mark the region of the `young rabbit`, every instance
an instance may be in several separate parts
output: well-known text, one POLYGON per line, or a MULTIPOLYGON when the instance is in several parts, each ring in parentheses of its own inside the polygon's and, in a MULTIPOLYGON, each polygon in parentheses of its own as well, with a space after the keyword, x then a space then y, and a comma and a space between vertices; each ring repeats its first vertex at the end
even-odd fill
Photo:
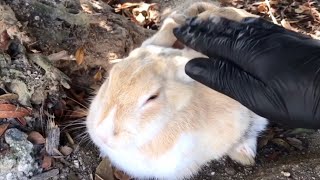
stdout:
MULTIPOLYGON (((173 28, 179 26, 184 20, 187 13, 181 15, 172 13, 165 20, 160 30, 155 35, 148 39, 138 48, 134 50, 111 69, 109 77, 103 84, 94 98, 90 107, 87 119, 87 128, 91 138, 98 147, 103 155, 108 157, 114 166, 131 176, 140 179, 154 178, 161 179, 178 179, 189 178, 196 174, 206 163, 227 156, 244 165, 253 165, 256 154, 257 135, 267 127, 267 120, 255 114, 236 101, 193 80, 185 74, 184 67, 189 60, 196 57, 207 57, 189 48, 176 49, 171 47, 176 40, 172 32, 173 28)), ((215 5, 208 3, 199 16, 203 18, 208 18, 206 10, 219 9, 215 5)), ((230 11, 237 12, 233 8, 220 11, 222 16, 228 17, 230 11)), ((203 3, 198 3, 188 8, 189 12, 199 6, 203 7, 203 3)))

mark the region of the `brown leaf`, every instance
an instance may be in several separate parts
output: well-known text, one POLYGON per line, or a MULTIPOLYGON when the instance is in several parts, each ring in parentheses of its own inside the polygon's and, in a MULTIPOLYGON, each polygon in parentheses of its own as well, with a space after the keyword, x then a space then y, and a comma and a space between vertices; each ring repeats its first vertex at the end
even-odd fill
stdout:
POLYGON ((34 131, 33 131, 30 133, 29 134, 27 139, 34 144, 44 144, 46 141, 44 137, 38 132, 34 131))
POLYGON ((3 134, 7 129, 9 125, 9 123, 5 123, 7 124, 1 124, 0 127, 0 136, 4 135, 3 134))
POLYGON ((73 151, 73 149, 71 147, 67 146, 64 146, 60 147, 60 152, 65 156, 66 156, 70 155, 73 151))
POLYGON ((258 12, 263 13, 267 13, 268 12, 268 8, 266 4, 265 3, 261 3, 261 5, 260 3, 257 9, 258 9, 258 12))
POLYGON ((279 4, 279 1, 281 0, 269 0, 270 5, 275 5, 279 4))
POLYGON ((294 10, 295 12, 299 14, 304 13, 310 12, 311 9, 309 9, 311 8, 306 5, 299 5, 299 7, 294 10))
POLYGON ((284 140, 280 138, 276 138, 272 140, 273 143, 279 146, 283 147, 288 150, 290 149, 290 145, 284 140))
POLYGON ((113 171, 113 169, 112 169, 110 161, 106 158, 103 158, 102 160, 96 169, 96 171, 95 176, 97 180, 114 180, 113 171))
POLYGON ((298 140, 300 139, 287 137, 286 139, 287 139, 289 144, 298 149, 301 150, 303 149, 302 141, 298 140))
POLYGON ((45 155, 44 155, 41 166, 43 169, 48 170, 52 165, 53 158, 49 156, 45 155))
POLYGON ((291 30, 297 32, 298 32, 298 29, 294 28, 295 27, 292 27, 290 23, 284 19, 282 19, 281 22, 280 22, 283 27, 289 30, 291 30))
POLYGON ((114 172, 115 177, 119 180, 131 180, 132 178, 126 174, 124 172, 117 169, 115 169, 114 172))
POLYGON ((77 64, 80 65, 84 62, 84 48, 82 45, 76 52, 75 56, 77 64))
POLYGON ((10 93, 6 94, 0 95, 0 100, 17 100, 19 96, 17 94, 10 93))
POLYGON ((94 78, 95 81, 101 81, 102 79, 102 72, 101 67, 95 75, 94 78))
POLYGON ((23 117, 17 117, 17 121, 22 125, 25 126, 27 125, 26 119, 23 117))
POLYGON ((19 107, 14 106, 16 105, 8 104, 0 104, 0 118, 16 118, 21 117, 19 118, 26 116, 30 114, 29 110, 25 109, 27 108, 19 107))
POLYGON ((7 50, 9 45, 10 39, 9 34, 8 36, 7 30, 4 30, 0 35, 0 50, 7 50))

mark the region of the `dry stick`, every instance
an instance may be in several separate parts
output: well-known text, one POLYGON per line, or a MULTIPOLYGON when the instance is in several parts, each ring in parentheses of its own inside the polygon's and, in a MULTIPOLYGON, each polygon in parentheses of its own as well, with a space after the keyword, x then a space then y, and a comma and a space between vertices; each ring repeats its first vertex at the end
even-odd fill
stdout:
POLYGON ((271 18, 274 24, 280 25, 279 24, 276 19, 273 15, 271 11, 271 6, 269 0, 265 0, 265 2, 268 7, 269 11, 268 10, 269 15, 271 18))

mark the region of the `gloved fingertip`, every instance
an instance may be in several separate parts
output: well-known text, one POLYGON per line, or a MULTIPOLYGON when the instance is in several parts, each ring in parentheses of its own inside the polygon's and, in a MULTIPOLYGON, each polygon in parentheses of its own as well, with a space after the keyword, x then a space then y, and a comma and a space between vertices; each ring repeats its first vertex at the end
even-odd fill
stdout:
POLYGON ((245 23, 251 23, 255 22, 259 20, 259 18, 255 17, 247 17, 243 18, 240 22, 245 23))
POLYGON ((205 58, 196 58, 191 60, 186 64, 185 69, 185 73, 193 79, 198 80, 198 81, 202 79, 207 76, 209 65, 209 59, 205 58))
POLYGON ((190 17, 186 19, 186 24, 190 26, 196 26, 201 22, 196 18, 198 17, 190 17))

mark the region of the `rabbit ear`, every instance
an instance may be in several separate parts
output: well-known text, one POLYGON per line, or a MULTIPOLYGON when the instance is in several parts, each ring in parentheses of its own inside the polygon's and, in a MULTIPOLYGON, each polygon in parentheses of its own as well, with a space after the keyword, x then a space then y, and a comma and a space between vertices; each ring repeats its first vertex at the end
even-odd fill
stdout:
POLYGON ((163 23, 159 31, 142 43, 141 47, 144 47, 148 45, 156 45, 166 47, 172 47, 175 42, 177 39, 173 33, 173 29, 179 26, 179 24, 175 22, 176 21, 172 18, 167 18, 163 23))
POLYGON ((173 58, 173 63, 176 65, 177 69, 176 74, 175 74, 178 79, 186 83, 191 83, 195 81, 185 73, 185 67, 188 61, 189 62, 191 59, 196 58, 208 58, 205 55, 192 49, 188 48, 185 48, 181 50, 175 50, 181 52, 181 55, 173 58))

